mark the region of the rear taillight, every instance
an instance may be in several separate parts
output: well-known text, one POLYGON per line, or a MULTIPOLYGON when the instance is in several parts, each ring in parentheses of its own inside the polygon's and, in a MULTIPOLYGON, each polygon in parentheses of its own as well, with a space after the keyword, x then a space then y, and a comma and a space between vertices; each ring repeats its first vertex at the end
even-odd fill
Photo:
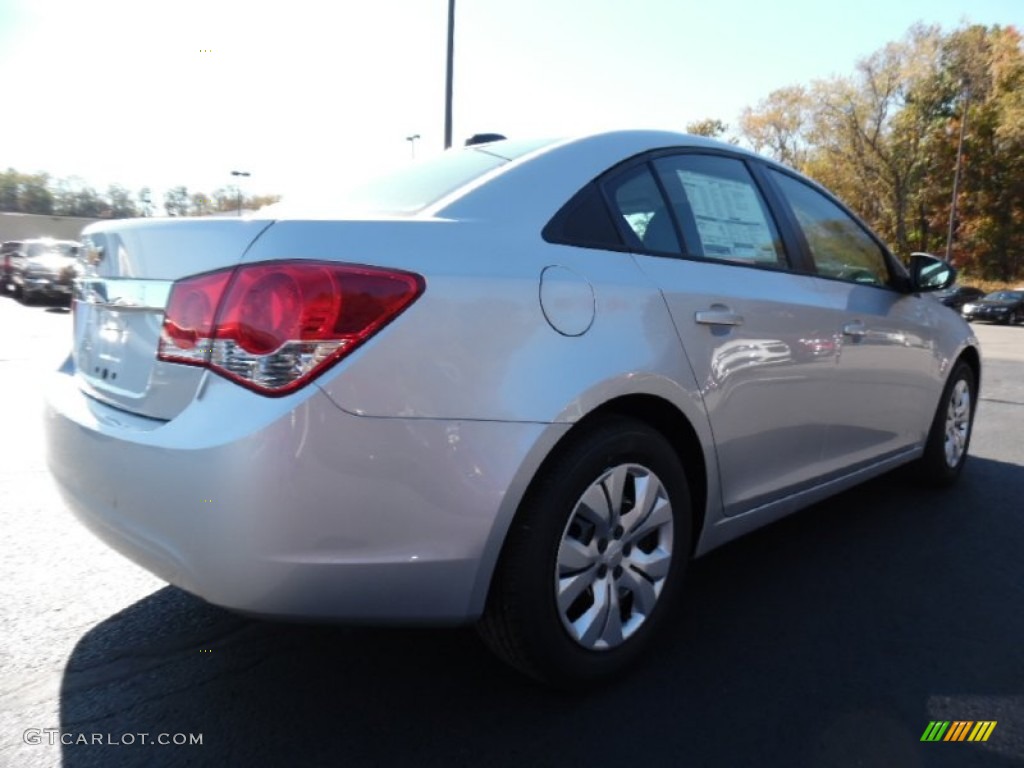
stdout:
POLYGON ((422 293, 424 286, 421 276, 405 272, 330 262, 291 261, 258 263, 196 276, 175 283, 169 298, 158 349, 158 360, 206 367, 264 395, 282 395, 298 389, 327 370, 396 317, 422 293))

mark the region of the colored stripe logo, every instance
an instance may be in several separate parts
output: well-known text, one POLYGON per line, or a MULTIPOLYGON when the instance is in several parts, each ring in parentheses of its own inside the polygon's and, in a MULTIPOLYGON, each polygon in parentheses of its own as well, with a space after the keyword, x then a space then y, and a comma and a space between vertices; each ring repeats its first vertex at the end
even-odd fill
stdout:
POLYGON ((930 721, 920 740, 933 742, 938 741, 952 741, 961 742, 966 741, 983 742, 988 740, 997 724, 997 721, 930 721))

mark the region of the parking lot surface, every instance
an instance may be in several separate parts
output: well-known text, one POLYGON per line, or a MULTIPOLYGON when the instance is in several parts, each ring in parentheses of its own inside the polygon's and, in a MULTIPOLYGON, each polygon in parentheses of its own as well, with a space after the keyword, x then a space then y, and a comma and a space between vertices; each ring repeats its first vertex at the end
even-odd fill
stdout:
POLYGON ((581 698, 553 694, 506 670, 482 647, 471 630, 384 629, 289 625, 237 617, 166 585, 98 542, 67 513, 46 472, 42 454, 40 380, 66 353, 72 321, 64 308, 24 305, 2 296, 0 307, 0 766, 317 766, 901 766, 1018 766, 1024 760, 1024 327, 976 326, 986 361, 972 454, 960 484, 948 492, 924 492, 897 474, 882 477, 714 552, 692 565, 680 614, 653 658, 623 680, 581 698), (937 720, 997 721, 985 743, 921 742, 927 724, 937 720))

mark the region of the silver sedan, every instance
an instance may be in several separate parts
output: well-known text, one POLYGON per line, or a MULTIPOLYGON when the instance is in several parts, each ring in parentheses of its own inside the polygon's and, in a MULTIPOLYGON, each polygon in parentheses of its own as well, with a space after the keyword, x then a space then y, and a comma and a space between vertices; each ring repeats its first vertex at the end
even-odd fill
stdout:
POLYGON ((682 134, 636 131, 553 141, 500 141, 454 150, 369 184, 327 212, 275 211, 249 218, 104 222, 85 230, 86 272, 77 283, 71 353, 47 384, 48 463, 71 509, 98 537, 155 574, 215 604, 250 614, 336 621, 451 624, 476 622, 489 645, 505 660, 541 680, 571 688, 604 679, 637 660, 676 606, 687 561, 753 529, 902 464, 933 485, 952 483, 965 465, 980 377, 978 343, 962 318, 925 294, 952 284, 954 269, 924 254, 902 265, 872 232, 826 190, 790 170, 734 147, 682 134))

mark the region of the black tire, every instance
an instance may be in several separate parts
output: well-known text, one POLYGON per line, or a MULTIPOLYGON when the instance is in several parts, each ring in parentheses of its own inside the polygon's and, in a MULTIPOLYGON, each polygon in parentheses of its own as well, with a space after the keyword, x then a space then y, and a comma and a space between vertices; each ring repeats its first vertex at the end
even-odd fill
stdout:
MULTIPOLYGON (((928 435, 924 454, 917 462, 915 468, 918 480, 929 486, 945 487, 953 484, 958 478, 967 459, 977 403, 977 382, 973 369, 961 359, 955 365, 946 383, 928 435), (962 440, 962 449, 952 463, 947 455, 947 430, 951 428, 950 421, 955 416, 951 411, 956 411, 956 403, 952 401, 961 381, 965 384, 968 396, 966 432, 962 440)), ((949 438, 956 442, 955 436, 951 434, 949 438)))
POLYGON ((544 683, 574 691, 610 678, 638 660, 675 605, 691 550, 692 511, 689 489, 680 459, 662 434, 641 421, 610 415, 583 428, 541 470, 524 499, 511 526, 492 583, 485 613, 477 627, 486 644, 503 660, 544 683), (587 546, 601 560, 563 577, 563 583, 585 573, 591 584, 562 613, 556 595, 562 541, 582 542, 579 526, 589 524, 579 512, 585 491, 605 494, 592 497, 606 501, 614 495, 597 482, 603 478, 610 484, 612 468, 633 488, 632 501, 645 487, 662 489, 655 497, 666 501, 651 508, 659 512, 629 521, 626 513, 634 509, 628 489, 622 496, 622 520, 613 512, 614 525, 605 535, 592 528, 587 546), (594 601, 587 611, 598 608, 597 596, 616 608, 600 614, 608 618, 600 627, 624 624, 624 640, 609 647, 592 648, 569 633, 578 602, 594 601), (646 565, 637 565, 638 558, 659 558, 667 572, 663 579, 644 578, 646 565), (664 544, 671 543, 670 557, 664 558, 664 544), (671 526, 655 522, 671 518, 671 526), (656 549, 650 536, 660 537, 656 549))

